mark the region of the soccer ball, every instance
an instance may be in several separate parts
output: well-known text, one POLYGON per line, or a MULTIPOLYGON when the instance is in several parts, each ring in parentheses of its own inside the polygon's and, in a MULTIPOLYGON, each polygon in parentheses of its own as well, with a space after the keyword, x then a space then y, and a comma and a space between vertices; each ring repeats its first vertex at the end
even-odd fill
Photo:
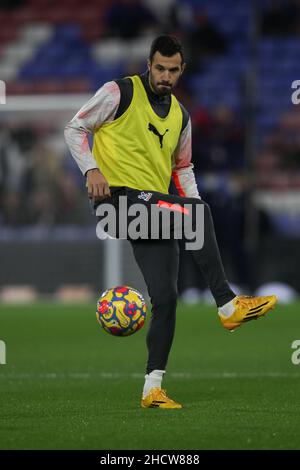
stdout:
POLYGON ((119 286, 105 290, 98 300, 97 305, 96 317, 99 323, 104 330, 109 333, 116 336, 129 336, 141 329, 145 322, 147 307, 145 301, 140 293, 136 290, 128 286, 119 286))

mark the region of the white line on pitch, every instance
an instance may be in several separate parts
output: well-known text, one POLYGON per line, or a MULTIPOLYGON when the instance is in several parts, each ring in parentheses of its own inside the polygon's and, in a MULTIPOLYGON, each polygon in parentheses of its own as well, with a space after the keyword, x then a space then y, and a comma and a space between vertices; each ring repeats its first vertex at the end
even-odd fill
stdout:
MULTIPOLYGON (((10 373, 0 374, 0 379, 14 379, 18 380, 23 379, 95 379, 121 379, 125 378, 138 379, 144 378, 144 373, 130 373, 110 372, 88 373, 80 372, 58 373, 52 372, 50 373, 10 373)), ((248 378, 252 379, 261 378, 300 378, 300 373, 296 372, 218 372, 204 373, 174 372, 170 372, 167 377, 179 379, 205 379, 248 378)))

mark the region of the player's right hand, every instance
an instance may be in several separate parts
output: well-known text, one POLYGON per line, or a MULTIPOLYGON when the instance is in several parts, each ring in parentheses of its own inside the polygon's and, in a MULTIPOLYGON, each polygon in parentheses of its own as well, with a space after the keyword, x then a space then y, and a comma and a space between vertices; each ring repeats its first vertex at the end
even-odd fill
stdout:
POLYGON ((96 200, 94 201, 99 201, 106 198, 106 197, 110 196, 110 191, 108 183, 106 179, 99 169, 91 169, 86 173, 87 181, 87 186, 89 198, 96 200))

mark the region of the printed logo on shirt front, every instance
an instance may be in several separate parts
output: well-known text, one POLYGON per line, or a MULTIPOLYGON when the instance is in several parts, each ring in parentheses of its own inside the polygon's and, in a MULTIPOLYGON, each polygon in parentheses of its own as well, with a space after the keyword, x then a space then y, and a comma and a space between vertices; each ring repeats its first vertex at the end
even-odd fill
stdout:
POLYGON ((140 199, 147 201, 149 201, 153 194, 153 193, 150 192, 146 193, 142 191, 137 197, 140 199))
POLYGON ((164 133, 164 134, 160 134, 156 128, 152 123, 149 123, 148 126, 148 130, 154 133, 159 139, 160 144, 160 148, 164 147, 163 146, 163 138, 165 134, 169 131, 169 129, 166 129, 164 133))

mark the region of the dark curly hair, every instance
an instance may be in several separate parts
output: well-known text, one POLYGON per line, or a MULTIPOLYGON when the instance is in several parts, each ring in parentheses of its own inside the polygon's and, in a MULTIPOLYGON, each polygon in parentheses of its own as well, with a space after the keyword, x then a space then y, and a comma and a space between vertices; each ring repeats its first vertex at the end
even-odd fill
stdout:
POLYGON ((170 57, 176 54, 176 53, 180 53, 182 60, 183 64, 184 60, 181 42, 174 36, 166 35, 161 35, 152 41, 149 57, 151 63, 154 55, 158 51, 161 55, 165 56, 170 57))

